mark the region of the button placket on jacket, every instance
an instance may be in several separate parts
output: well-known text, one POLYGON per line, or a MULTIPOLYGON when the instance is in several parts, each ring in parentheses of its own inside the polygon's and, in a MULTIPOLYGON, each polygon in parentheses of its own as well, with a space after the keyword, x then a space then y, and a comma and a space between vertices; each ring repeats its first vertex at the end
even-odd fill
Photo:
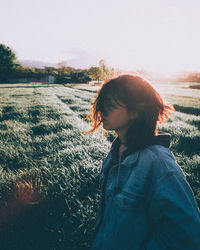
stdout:
POLYGON ((99 219, 97 222, 96 227, 96 231, 97 231, 99 227, 100 227, 104 217, 106 203, 106 199, 105 195, 107 191, 107 186, 109 181, 111 181, 111 186, 113 187, 109 187, 109 191, 110 189, 108 196, 111 196, 111 192, 113 197, 114 196, 119 192, 120 188, 120 174, 122 164, 123 166, 124 167, 133 166, 134 163, 136 163, 138 156, 139 152, 137 152, 133 154, 132 155, 128 161, 125 157, 125 161, 122 160, 123 153, 120 157, 117 164, 116 164, 111 167, 110 166, 113 160, 112 155, 109 153, 107 157, 103 160, 103 163, 101 177, 101 185, 102 189, 100 205, 99 210, 99 219))

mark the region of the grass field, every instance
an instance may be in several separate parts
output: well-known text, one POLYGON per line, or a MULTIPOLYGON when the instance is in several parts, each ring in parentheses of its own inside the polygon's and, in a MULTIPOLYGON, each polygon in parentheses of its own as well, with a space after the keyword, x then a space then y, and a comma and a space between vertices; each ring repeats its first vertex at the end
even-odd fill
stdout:
MULTIPOLYGON (((81 118, 86 116, 96 93, 97 87, 82 85, 51 85, 35 83, 36 84, 0 84, 0 171, 1 175, 0 186, 0 237, 2 250, 41 249, 45 250, 76 249, 89 249, 91 243, 96 217, 97 206, 99 198, 98 174, 101 166, 101 160, 107 153, 114 137, 111 132, 106 138, 100 131, 93 135, 82 135, 81 132, 88 130, 90 125, 81 118)), ((166 101, 171 102, 177 110, 167 123, 160 125, 160 129, 170 133, 172 137, 171 148, 179 164, 183 169, 192 188, 199 206, 200 204, 200 90, 189 88, 190 83, 164 83, 154 85, 164 97, 166 101)))

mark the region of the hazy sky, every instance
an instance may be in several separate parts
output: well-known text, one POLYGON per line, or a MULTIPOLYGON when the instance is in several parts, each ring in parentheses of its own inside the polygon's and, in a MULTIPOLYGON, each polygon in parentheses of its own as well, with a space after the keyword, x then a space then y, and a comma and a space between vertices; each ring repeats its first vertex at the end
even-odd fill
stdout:
POLYGON ((200 70, 200 0, 54 0, 0 0, 0 43, 4 43, 12 48, 15 52, 18 59, 41 60, 47 62, 53 62, 57 63, 64 60, 68 62, 71 66, 82 67, 87 67, 91 65, 97 65, 99 60, 102 58, 106 60, 108 65, 111 66, 129 70, 142 68, 154 72, 177 72, 183 70, 200 70))

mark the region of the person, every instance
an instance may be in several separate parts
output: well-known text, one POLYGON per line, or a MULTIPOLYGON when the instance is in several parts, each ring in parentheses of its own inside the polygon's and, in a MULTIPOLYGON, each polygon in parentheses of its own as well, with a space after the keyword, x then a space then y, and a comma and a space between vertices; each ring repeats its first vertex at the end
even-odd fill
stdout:
POLYGON ((88 116, 91 120, 91 124, 92 128, 86 132, 93 132, 101 126, 107 131, 111 130, 115 131, 116 137, 112 144, 111 149, 107 156, 103 161, 102 169, 99 178, 102 191, 99 206, 93 243, 91 249, 98 250, 200 250, 200 213, 191 188, 181 168, 177 163, 173 154, 169 149, 170 141, 170 134, 157 130, 158 122, 162 122, 168 119, 173 110, 173 106, 164 104, 163 99, 153 87, 150 82, 142 76, 138 75, 125 74, 109 80, 103 84, 91 109, 88 116))

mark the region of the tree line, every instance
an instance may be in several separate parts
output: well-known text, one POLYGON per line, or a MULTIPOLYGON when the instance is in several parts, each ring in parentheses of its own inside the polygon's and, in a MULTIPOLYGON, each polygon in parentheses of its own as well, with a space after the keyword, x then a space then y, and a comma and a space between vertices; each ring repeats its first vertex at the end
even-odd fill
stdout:
MULTIPOLYGON (((40 81, 41 78, 52 74, 55 78, 57 83, 84 83, 92 80, 97 81, 104 80, 113 77, 115 73, 115 69, 108 67, 105 60, 101 59, 99 62, 98 66, 93 66, 87 69, 79 69, 68 66, 62 62, 57 64, 57 67, 46 67, 42 68, 30 67, 25 67, 20 64, 17 60, 16 56, 12 49, 4 44, 0 44, 0 82, 9 82, 10 79, 23 79, 21 78, 34 79, 40 81)), ((182 73, 176 76, 176 81, 195 82, 200 82, 200 72, 188 72, 186 73, 182 73)), ((145 75, 144 71, 140 72, 145 75)))
POLYGON ((108 67, 105 60, 101 59, 99 62, 98 66, 93 66, 87 69, 79 69, 68 66, 62 62, 58 64, 58 67, 46 67, 42 68, 30 67, 25 67, 20 64, 17 60, 17 58, 13 50, 9 47, 4 44, 0 44, 0 82, 7 82, 11 79, 28 78, 33 78, 37 80, 48 75, 54 75, 57 83, 77 82, 81 83, 87 82, 92 80, 97 81, 104 80, 108 78, 112 77, 112 73, 114 69, 108 67))
POLYGON ((200 72, 188 72, 186 73, 181 73, 183 74, 179 76, 178 79, 179 81, 188 82, 200 82, 200 72))

